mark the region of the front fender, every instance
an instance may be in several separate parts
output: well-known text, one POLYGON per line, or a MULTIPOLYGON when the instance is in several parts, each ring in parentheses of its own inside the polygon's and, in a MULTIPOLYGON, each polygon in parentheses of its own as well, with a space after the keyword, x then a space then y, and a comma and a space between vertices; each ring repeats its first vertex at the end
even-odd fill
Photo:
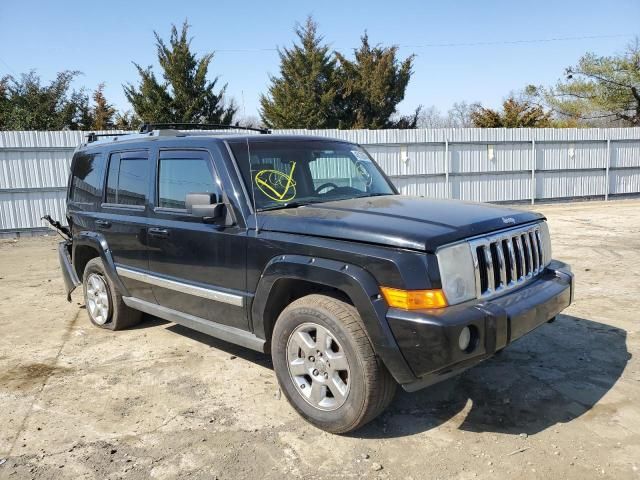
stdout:
POLYGON ((386 319, 387 305, 380 294, 379 287, 372 275, 360 267, 331 260, 299 255, 281 255, 272 259, 264 269, 257 287, 251 310, 254 332, 265 337, 268 330, 264 324, 265 312, 272 289, 278 279, 297 279, 311 282, 337 289, 345 293, 359 312, 370 340, 376 353, 399 384, 416 380, 400 351, 386 319))
MULTIPOLYGON (((115 265, 111 251, 105 238, 102 234, 89 231, 82 231, 73 236, 72 245, 72 256, 74 269, 77 271, 78 267, 76 263, 78 257, 76 251, 78 247, 87 246, 96 250, 102 260, 106 274, 123 296, 129 296, 128 291, 117 274, 115 265)), ((79 272, 80 276, 83 273, 79 272)))

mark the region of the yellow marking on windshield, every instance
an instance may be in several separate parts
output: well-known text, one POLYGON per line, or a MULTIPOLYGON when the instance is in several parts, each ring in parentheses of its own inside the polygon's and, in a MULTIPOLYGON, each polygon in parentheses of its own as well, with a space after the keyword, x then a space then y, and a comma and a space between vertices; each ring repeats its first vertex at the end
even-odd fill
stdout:
POLYGON ((259 171, 255 177, 255 182, 261 192, 271 199, 278 202, 287 202, 296 197, 296 184, 293 175, 296 163, 292 161, 292 167, 289 174, 273 169, 267 169, 259 171))

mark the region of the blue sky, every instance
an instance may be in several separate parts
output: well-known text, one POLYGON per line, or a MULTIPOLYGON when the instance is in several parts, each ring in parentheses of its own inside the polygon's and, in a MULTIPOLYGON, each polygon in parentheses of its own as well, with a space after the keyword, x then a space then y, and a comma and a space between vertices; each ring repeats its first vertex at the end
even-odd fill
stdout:
POLYGON ((68 69, 84 72, 75 85, 91 88, 105 81, 107 98, 119 108, 129 108, 122 91, 122 83, 138 80, 132 61, 143 65, 156 64, 153 30, 167 38, 171 22, 180 24, 186 17, 192 26, 193 46, 196 52, 217 51, 210 72, 221 76, 221 83, 228 83, 228 92, 249 115, 257 115, 260 93, 267 90, 269 74, 277 74, 279 61, 275 47, 290 45, 294 38, 293 27, 311 13, 319 23, 321 32, 334 49, 349 52, 359 44, 359 38, 366 28, 372 43, 401 45, 400 56, 416 53, 414 74, 400 109, 405 114, 420 104, 446 110, 456 101, 479 101, 488 106, 498 106, 504 97, 528 84, 552 84, 587 50, 603 55, 619 52, 640 32, 640 4, 639 0, 581 1, 418 1, 275 1, 112 1, 108 2, 3 0, 0 4, 0 74, 18 74, 34 68, 45 80, 51 80, 57 71, 68 69), (512 44, 437 46, 433 44, 464 44, 484 42, 502 42, 588 36, 614 36, 618 37, 512 44))

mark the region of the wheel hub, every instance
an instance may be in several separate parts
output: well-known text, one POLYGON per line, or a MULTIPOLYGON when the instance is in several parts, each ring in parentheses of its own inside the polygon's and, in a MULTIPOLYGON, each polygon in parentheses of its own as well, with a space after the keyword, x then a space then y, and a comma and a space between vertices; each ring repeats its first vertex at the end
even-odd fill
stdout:
POLYGON ((311 405, 322 410, 335 410, 344 404, 349 393, 350 381, 349 363, 342 347, 333 334, 323 326, 311 322, 302 324, 295 329, 290 336, 287 343, 287 362, 290 376, 299 394, 311 405))
POLYGON ((90 316, 95 323, 99 325, 103 325, 107 322, 109 313, 109 296, 106 284, 104 278, 98 274, 92 273, 87 277, 86 302, 86 306, 90 316))
POLYGON ((320 375, 324 375, 328 370, 330 366, 328 362, 324 359, 322 357, 318 357, 316 361, 316 365, 320 375))

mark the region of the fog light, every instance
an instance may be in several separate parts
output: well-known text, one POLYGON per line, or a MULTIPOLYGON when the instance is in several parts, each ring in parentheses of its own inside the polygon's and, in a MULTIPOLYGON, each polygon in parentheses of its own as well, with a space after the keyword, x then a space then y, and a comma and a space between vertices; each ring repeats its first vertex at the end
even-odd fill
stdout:
POLYGON ((460 335, 459 336, 459 346, 460 350, 465 351, 469 348, 471 341, 471 332, 469 328, 470 327, 464 327, 461 331, 460 335))

